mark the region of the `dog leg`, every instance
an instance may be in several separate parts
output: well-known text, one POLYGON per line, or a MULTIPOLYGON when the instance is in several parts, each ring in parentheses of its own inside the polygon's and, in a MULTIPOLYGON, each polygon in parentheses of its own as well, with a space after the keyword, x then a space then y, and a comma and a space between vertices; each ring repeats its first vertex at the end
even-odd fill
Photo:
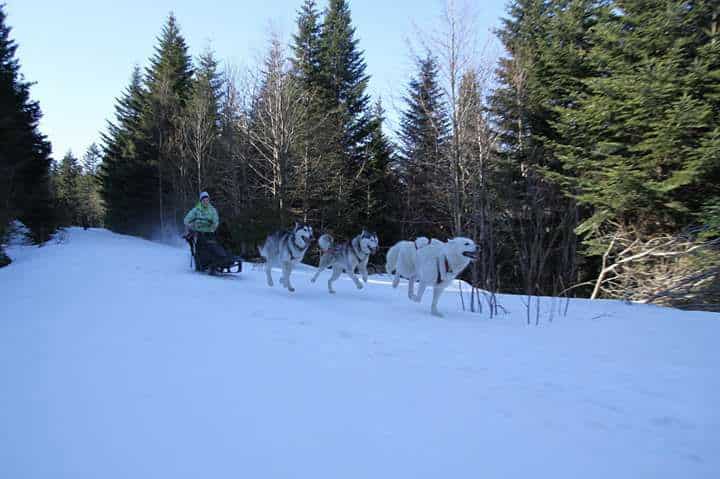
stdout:
POLYGON ((291 261, 287 261, 284 266, 284 283, 289 292, 295 292, 295 288, 291 285, 290 278, 292 267, 293 266, 291 261))
POLYGON ((399 284, 400 280, 400 276, 396 269, 393 280, 392 285, 393 288, 397 288, 399 284))
POLYGON ((315 283, 317 279, 323 270, 324 269, 323 266, 322 260, 321 260, 316 272, 311 279, 311 283, 315 283))
POLYGON ((332 274, 329 280, 328 281, 328 287, 329 293, 334 294, 337 292, 334 290, 332 285, 334 281, 335 281, 339 278, 342 273, 342 269, 341 269, 334 265, 332 274))
POLYGON ((359 280, 353 271, 347 270, 347 275, 351 278, 355 285, 358 290, 359 290, 363 289, 363 285, 359 280))
POLYGON ((274 286, 274 283, 272 277, 272 268, 270 258, 266 258, 266 273, 267 283, 270 287, 274 286))
POLYGON ((438 311, 437 306, 439 298, 444 288, 438 285, 433 288, 433 297, 431 309, 431 315, 441 318, 443 317, 443 314, 438 311))
POLYGON ((421 280, 418 290, 417 294, 411 299, 416 302, 421 302, 423 296, 426 288, 427 288, 427 285, 422 281, 421 280))
POLYGON ((359 267, 362 277, 363 282, 366 283, 368 282, 368 276, 367 263, 363 263, 359 265, 359 267))
POLYGON ((408 280, 408 298, 412 300, 413 300, 414 294, 415 277, 414 276, 410 276, 408 280))

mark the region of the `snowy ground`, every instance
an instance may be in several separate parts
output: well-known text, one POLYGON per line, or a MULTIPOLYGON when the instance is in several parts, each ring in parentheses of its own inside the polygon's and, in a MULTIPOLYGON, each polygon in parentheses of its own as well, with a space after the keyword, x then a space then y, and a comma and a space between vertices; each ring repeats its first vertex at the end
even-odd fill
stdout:
POLYGON ((239 277, 215 278, 190 272, 187 251, 99 230, 70 230, 66 243, 37 248, 14 245, 9 252, 16 262, 0 271, 0 478, 440 478, 720 478, 720 316, 607 301, 572 301, 567 318, 543 312, 540 327, 527 326, 521 297, 503 296, 500 302, 510 313, 497 318, 461 312, 457 292, 447 292, 440 303, 446 319, 430 317, 427 296, 422 306, 406 300, 404 285, 394 291, 385 279, 374 280, 360 292, 346 279, 337 283, 335 297, 327 294, 324 274, 318 284, 309 284, 309 270, 294 274, 295 294, 266 286, 261 271, 247 271, 239 277))

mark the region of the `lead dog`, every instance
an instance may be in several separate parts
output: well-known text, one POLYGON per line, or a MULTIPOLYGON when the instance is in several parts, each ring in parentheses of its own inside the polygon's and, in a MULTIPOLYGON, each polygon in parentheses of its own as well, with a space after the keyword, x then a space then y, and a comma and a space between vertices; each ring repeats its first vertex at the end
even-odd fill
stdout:
POLYGON ((444 243, 433 243, 417 251, 416 269, 420 285, 417 293, 412 299, 417 302, 421 301, 425 290, 428 286, 433 286, 433 298, 430 312, 435 316, 440 317, 444 316, 437 309, 438 300, 444 290, 468 265, 472 260, 476 259, 478 250, 473 240, 463 237, 456 237, 444 243))
POLYGON ((307 225, 296 224, 291 230, 275 232, 268 236, 262 247, 259 248, 260 255, 266 259, 266 270, 267 282, 270 287, 274 285, 271 272, 274 265, 279 265, 282 269, 282 275, 279 282, 291 292, 295 291, 290 281, 290 277, 293 267, 301 261, 309 248, 313 235, 312 228, 307 225))
POLYGON ((317 240, 322 253, 317 271, 310 281, 314 283, 322 271, 331 266, 333 271, 328 283, 328 289, 331 294, 335 293, 332 285, 344 271, 352 279, 358 289, 362 289, 363 286, 355 275, 355 268, 359 270, 365 283, 368 279, 367 265, 369 258, 379 248, 379 241, 376 234, 363 230, 360 234, 353 238, 350 242, 342 243, 336 246, 333 237, 328 234, 324 234, 317 240))
MULTIPOLYGON (((417 274, 416 271, 416 256, 418 250, 429 245, 431 241, 426 237, 419 237, 412 241, 400 241, 390 248, 386 256, 386 271, 394 276, 392 285, 394 289, 398 287, 401 276, 408 279, 408 296, 411 300, 414 296, 414 286, 417 274)), ((437 239, 432 241, 440 242, 437 239)))

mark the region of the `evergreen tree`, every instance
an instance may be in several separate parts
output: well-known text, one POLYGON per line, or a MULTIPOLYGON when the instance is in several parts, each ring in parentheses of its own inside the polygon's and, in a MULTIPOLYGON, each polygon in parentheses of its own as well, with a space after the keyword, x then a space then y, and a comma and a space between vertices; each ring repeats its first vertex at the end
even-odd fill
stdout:
POLYGON ((297 33, 293 35, 292 49, 293 53, 292 63, 293 67, 293 73, 300 81, 306 90, 313 91, 320 89, 322 85, 321 68, 321 26, 315 0, 305 0, 298 15, 296 22, 297 26, 297 33))
POLYGON ((82 174, 79 180, 79 192, 80 204, 78 208, 80 224, 85 227, 99 227, 104 225, 105 210, 101 195, 101 186, 99 173, 100 163, 102 159, 102 152, 100 147, 93 142, 84 155, 81 162, 82 166, 82 174))
POLYGON ((125 92, 116 102, 115 122, 108 122, 108 132, 103 135, 103 159, 100 169, 102 196, 106 206, 105 224, 109 228, 120 233, 133 234, 149 237, 153 234, 153 225, 157 223, 157 170, 148 136, 143 121, 146 110, 146 92, 143 87, 141 71, 137 66, 133 71, 130 83, 125 92))
POLYGON ((294 146, 294 154, 297 159, 297 194, 298 208, 304 221, 314 221, 323 226, 327 223, 336 223, 342 216, 343 203, 347 202, 347 198, 341 198, 344 189, 347 165, 343 161, 344 155, 342 145, 343 131, 338 126, 339 115, 337 111, 337 105, 332 102, 326 88, 325 77, 323 73, 322 42, 321 34, 322 30, 321 19, 314 0, 305 0, 298 14, 297 21, 297 32, 293 35, 292 50, 292 74, 301 90, 300 101, 304 102, 307 113, 307 119, 294 146))
POLYGON ((374 106, 371 122, 371 134, 367 149, 368 160, 363 173, 366 194, 363 211, 362 224, 374 231, 381 231, 384 243, 391 244, 400 239, 399 221, 400 217, 399 206, 402 197, 398 194, 399 186, 398 180, 392 169, 394 158, 394 147, 383 131, 385 112, 379 99, 374 106))
POLYGON ((144 118, 144 124, 151 140, 152 156, 157 172, 156 196, 159 228, 163 236, 173 233, 180 228, 184 211, 188 205, 183 201, 188 195, 188 170, 181 146, 182 140, 180 120, 187 102, 191 95, 193 84, 193 74, 192 61, 184 38, 181 34, 175 16, 171 13, 163 29, 146 75, 147 106, 144 118))
POLYGON ((584 83, 584 93, 575 104, 560 109, 558 147, 566 174, 560 177, 581 202, 591 208, 592 214, 581 226, 580 231, 586 233, 593 252, 603 253, 614 228, 629 229, 646 234, 677 231, 697 219, 695 215, 709 197, 717 196, 720 149, 720 117, 718 111, 720 92, 720 49, 716 24, 713 32, 713 15, 717 18, 718 7, 715 2, 666 0, 659 3, 616 1, 603 10, 600 23, 593 29, 592 46, 587 55, 596 73, 584 83))
POLYGON ((61 161, 56 170, 54 181, 55 187, 55 196, 59 213, 60 224, 64 226, 71 226, 80 224, 81 184, 82 169, 78 160, 71 151, 68 151, 61 161))
MULTIPOLYGON (((17 44, 10 37, 11 28, 6 24, 5 6, 0 4, 0 238, 4 237, 9 222, 17 217, 28 226, 36 241, 45 241, 55 229, 50 182, 50 144, 38 130, 38 125, 41 115, 39 103, 30 99, 30 83, 25 81, 20 73, 20 65, 16 56, 17 44)), ((0 248, 0 261, 6 262, 5 256, 0 248)))
POLYGON ((438 67, 435 59, 429 53, 426 58, 419 61, 417 76, 410 81, 406 98, 406 108, 401 117, 399 170, 402 176, 404 191, 404 201, 403 236, 407 237, 417 234, 441 235, 444 215, 438 202, 437 188, 442 188, 439 172, 449 137, 449 121, 442 102, 441 90, 438 84, 438 67))
POLYGON ((514 246, 506 251, 498 251, 498 257, 508 259, 500 267, 505 281, 523 285, 519 291, 534 295, 539 285, 542 292, 558 292, 565 285, 577 282, 576 237, 574 231, 579 213, 577 207, 550 178, 562 168, 555 152, 554 143, 561 135, 556 126, 559 109, 575 106, 582 95, 583 80, 592 74, 584 53, 589 47, 588 33, 597 22, 599 12, 605 2, 588 0, 566 0, 555 2, 536 0, 514 0, 508 7, 508 16, 498 34, 509 56, 501 60, 497 72, 499 85, 491 97, 490 106, 499 135, 500 155, 497 174, 504 187, 500 192, 498 209, 509 213, 509 217, 497 222, 497 245, 514 246))
POLYGON ((337 125, 343 133, 341 141, 342 152, 349 161, 357 160, 361 150, 368 140, 370 132, 370 121, 368 113, 369 96, 365 93, 369 77, 365 72, 366 66, 357 45, 358 41, 355 37, 355 29, 352 25, 349 4, 344 0, 330 0, 325 16, 320 37, 321 54, 320 59, 320 66, 325 98, 329 105, 337 114, 337 125))

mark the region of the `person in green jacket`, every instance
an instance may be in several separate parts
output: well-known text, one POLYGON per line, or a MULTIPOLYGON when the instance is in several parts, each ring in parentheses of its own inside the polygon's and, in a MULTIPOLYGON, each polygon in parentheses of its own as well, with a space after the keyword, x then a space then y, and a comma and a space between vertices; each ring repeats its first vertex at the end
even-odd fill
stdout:
POLYGON ((184 219, 184 223, 188 230, 205 233, 214 233, 219 225, 219 217, 217 211, 210 203, 209 193, 203 191, 200 195, 200 200, 195 207, 188 212, 184 219))
POLYGON ((201 192, 198 204, 188 212, 184 219, 184 224, 188 228, 189 234, 194 236, 196 240, 196 270, 201 271, 208 269, 213 272, 214 268, 219 267, 228 262, 228 254, 215 238, 215 233, 219 224, 219 217, 217 211, 210 203, 209 193, 205 192, 201 192))

